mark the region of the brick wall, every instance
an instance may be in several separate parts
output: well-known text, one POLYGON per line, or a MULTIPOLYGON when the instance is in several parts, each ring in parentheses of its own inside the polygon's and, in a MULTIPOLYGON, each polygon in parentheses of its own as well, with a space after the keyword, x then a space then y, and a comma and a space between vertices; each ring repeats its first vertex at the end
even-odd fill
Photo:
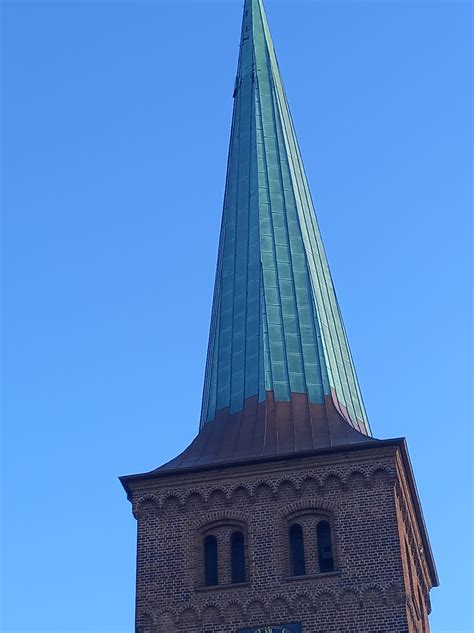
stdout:
POLYGON ((428 622, 430 578, 420 543, 420 535, 397 446, 390 446, 273 462, 224 468, 136 481, 130 484, 134 515, 138 520, 137 583, 137 632, 185 631, 195 633, 233 633, 240 628, 262 625, 301 622, 305 633, 354 632, 429 632, 428 622), (333 533, 335 572, 319 573, 314 528, 320 518, 329 520, 333 533), (307 576, 292 577, 288 543, 288 527, 295 519, 304 526, 307 569, 307 576), (247 581, 236 585, 231 585, 229 538, 234 528, 243 531, 246 537, 247 581), (209 533, 215 534, 219 542, 219 587, 204 587, 202 540, 209 533))

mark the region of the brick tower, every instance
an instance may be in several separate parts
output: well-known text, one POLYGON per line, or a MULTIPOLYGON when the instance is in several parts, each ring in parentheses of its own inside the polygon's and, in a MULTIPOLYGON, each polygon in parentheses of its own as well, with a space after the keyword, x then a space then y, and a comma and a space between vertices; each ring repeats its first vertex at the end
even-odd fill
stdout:
POLYGON ((151 472, 121 478, 138 523, 136 630, 142 633, 176 632, 225 633, 429 632, 429 591, 438 581, 404 438, 377 441, 371 434, 316 218, 271 38, 262 0, 245 0, 226 185, 199 435, 189 447, 172 461, 151 472))

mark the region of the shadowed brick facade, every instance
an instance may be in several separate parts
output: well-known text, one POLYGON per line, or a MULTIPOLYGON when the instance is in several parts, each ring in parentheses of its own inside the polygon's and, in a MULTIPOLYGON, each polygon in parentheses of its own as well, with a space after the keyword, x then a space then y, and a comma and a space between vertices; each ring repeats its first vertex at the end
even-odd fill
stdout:
POLYGON ((431 559, 404 441, 388 440, 366 447, 331 450, 291 458, 227 466, 218 469, 206 468, 186 473, 156 473, 126 479, 134 514, 138 521, 137 592, 137 630, 141 633, 176 631, 234 633, 237 629, 298 621, 306 632, 428 632, 429 592, 436 578, 431 559), (288 524, 295 518, 306 519, 310 537, 313 518, 324 517, 331 522, 334 538, 335 572, 319 574, 315 543, 307 539, 307 575, 298 577, 291 576, 288 545, 288 524), (229 534, 237 526, 246 534, 248 567, 246 583, 230 584, 229 534), (215 587, 204 587, 202 540, 209 530, 222 539, 219 575, 223 582, 215 587))
POLYGON ((428 633, 429 593, 438 581, 404 438, 378 441, 372 437, 317 221, 262 1, 245 0, 224 204, 199 434, 180 455, 152 472, 121 478, 138 523, 136 613, 136 633, 186 632, 195 633, 428 633))

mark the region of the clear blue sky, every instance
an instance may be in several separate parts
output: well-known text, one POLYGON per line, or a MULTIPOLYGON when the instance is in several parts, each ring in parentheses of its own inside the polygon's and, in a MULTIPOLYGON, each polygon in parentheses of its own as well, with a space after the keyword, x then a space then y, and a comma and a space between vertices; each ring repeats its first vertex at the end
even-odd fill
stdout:
MULTIPOLYGON (((133 630, 135 522, 117 476, 152 469, 180 452, 197 431, 222 200, 241 17, 241 1, 37 2, 3 3, 3 65, 4 343, 3 512, 4 632, 129 632, 133 630), (180 419, 170 415, 180 401, 180 419)), ((467 2, 335 2, 266 0, 268 14, 370 420, 376 437, 407 437, 442 586, 432 592, 432 633, 473 632, 471 601, 472 538, 471 491, 472 411, 470 406, 471 110, 472 5, 467 2)))

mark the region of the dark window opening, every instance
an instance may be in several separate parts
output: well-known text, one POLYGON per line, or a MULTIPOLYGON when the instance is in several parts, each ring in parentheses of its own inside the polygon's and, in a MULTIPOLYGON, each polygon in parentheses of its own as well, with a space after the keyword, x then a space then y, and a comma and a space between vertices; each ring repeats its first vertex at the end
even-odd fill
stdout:
POLYGON ((320 573, 330 572, 334 571, 334 562, 331 531, 330 524, 326 521, 321 521, 317 527, 318 556, 319 564, 319 569, 320 573))
POLYGON ((306 572, 305 567, 305 560, 304 547, 303 530, 300 524, 293 524, 290 528, 289 535, 291 559, 292 573, 294 576, 305 575, 306 572))
POLYGON ((204 538, 204 567, 205 565, 204 581, 206 586, 214 586, 218 584, 218 553, 217 540, 215 536, 211 535, 204 538))
POLYGON ((240 583, 245 582, 246 578, 245 551, 245 542, 243 532, 237 531, 231 534, 231 565, 232 583, 240 583))

